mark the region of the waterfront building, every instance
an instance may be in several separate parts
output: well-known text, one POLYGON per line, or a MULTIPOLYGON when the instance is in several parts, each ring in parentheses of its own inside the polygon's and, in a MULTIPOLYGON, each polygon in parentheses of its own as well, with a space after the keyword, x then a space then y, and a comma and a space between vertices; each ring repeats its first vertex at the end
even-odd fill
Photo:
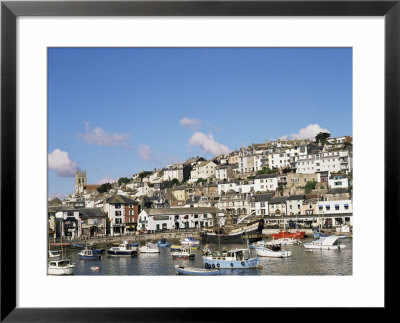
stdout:
POLYGON ((303 195, 290 195, 292 196, 288 196, 286 200, 287 205, 286 209, 287 211, 287 215, 300 215, 304 213, 302 213, 303 201, 305 200, 305 196, 303 195))
POLYGON ((192 207, 188 208, 175 208, 153 209, 143 209, 139 216, 138 225, 137 230, 141 232, 153 232, 171 230, 197 228, 210 227, 214 226, 214 218, 221 219, 221 223, 224 224, 223 215, 222 211, 214 207, 192 207))
POLYGON ((128 214, 125 213, 131 208, 126 209, 126 205, 133 205, 135 204, 133 200, 125 196, 115 194, 110 197, 106 200, 105 207, 105 211, 110 221, 110 231, 111 235, 118 235, 126 233, 126 225, 127 227, 126 216, 130 217, 128 212, 128 214))
POLYGON ((85 208, 78 210, 79 214, 81 235, 89 237, 104 236, 106 235, 106 219, 107 215, 99 208, 85 208))
POLYGON ((250 214, 261 215, 269 215, 269 210, 268 203, 271 199, 273 196, 273 194, 255 194, 257 195, 252 196, 250 200, 250 214))
POLYGON ((268 205, 269 209, 268 214, 271 216, 283 216, 287 214, 286 204, 287 198, 286 196, 273 196, 269 201, 268 205))

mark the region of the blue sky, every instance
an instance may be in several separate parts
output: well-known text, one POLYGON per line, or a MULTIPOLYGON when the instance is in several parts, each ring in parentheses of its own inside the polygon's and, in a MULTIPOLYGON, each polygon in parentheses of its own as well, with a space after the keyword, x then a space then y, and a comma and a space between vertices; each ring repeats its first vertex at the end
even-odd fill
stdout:
POLYGON ((333 136, 352 135, 352 48, 48 48, 48 114, 49 196, 74 193, 74 169, 86 170, 89 184, 101 183, 108 179, 127 177, 142 170, 151 170, 198 155, 207 158, 245 145, 283 138, 306 137, 321 129, 328 130, 333 136))

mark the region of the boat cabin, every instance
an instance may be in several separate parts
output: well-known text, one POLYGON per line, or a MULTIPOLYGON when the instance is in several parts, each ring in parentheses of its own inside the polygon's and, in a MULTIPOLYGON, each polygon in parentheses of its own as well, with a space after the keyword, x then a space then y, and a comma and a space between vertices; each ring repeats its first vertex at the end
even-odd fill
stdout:
POLYGON ((69 267, 70 265, 70 260, 62 260, 58 261, 51 261, 49 264, 50 267, 65 268, 69 267))

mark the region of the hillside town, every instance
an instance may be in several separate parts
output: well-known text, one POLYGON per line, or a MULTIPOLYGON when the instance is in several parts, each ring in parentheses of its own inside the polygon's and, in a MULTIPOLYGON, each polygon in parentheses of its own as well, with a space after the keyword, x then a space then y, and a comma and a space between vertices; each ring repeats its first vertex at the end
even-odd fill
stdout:
POLYGON ((352 227, 352 136, 331 138, 329 133, 320 133, 313 139, 266 141, 237 149, 227 154, 219 155, 209 160, 198 156, 190 158, 184 162, 172 164, 160 169, 144 170, 135 174, 131 178, 121 177, 117 182, 98 185, 88 184, 86 171, 77 171, 75 175, 75 186, 72 194, 62 200, 55 198, 48 201, 48 228, 49 238, 63 238, 71 240, 94 237, 136 235, 147 233, 202 230, 218 225, 233 225, 256 219, 263 219, 265 227, 279 225, 283 219, 287 224, 302 227, 315 227, 322 223, 326 228, 344 224, 352 227))

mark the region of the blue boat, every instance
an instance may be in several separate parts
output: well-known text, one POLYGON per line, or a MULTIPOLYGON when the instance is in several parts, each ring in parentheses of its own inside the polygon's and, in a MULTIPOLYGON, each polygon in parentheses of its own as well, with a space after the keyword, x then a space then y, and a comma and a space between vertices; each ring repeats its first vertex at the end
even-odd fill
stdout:
POLYGON ((245 249, 238 249, 221 252, 215 251, 210 255, 206 255, 202 257, 205 268, 218 269, 244 269, 257 268, 259 265, 259 257, 251 255, 251 250, 247 248, 245 249))
POLYGON ((171 245, 172 244, 165 239, 166 238, 161 238, 158 242, 158 246, 161 247, 170 247, 171 245))
POLYGON ((86 260, 101 260, 101 255, 97 253, 93 253, 92 250, 88 249, 84 249, 84 250, 80 252, 77 254, 79 259, 86 260))
POLYGON ((175 269, 177 273, 177 274, 188 275, 197 275, 204 276, 215 275, 219 275, 219 270, 217 269, 208 269, 191 267, 187 267, 179 265, 175 265, 175 269))

